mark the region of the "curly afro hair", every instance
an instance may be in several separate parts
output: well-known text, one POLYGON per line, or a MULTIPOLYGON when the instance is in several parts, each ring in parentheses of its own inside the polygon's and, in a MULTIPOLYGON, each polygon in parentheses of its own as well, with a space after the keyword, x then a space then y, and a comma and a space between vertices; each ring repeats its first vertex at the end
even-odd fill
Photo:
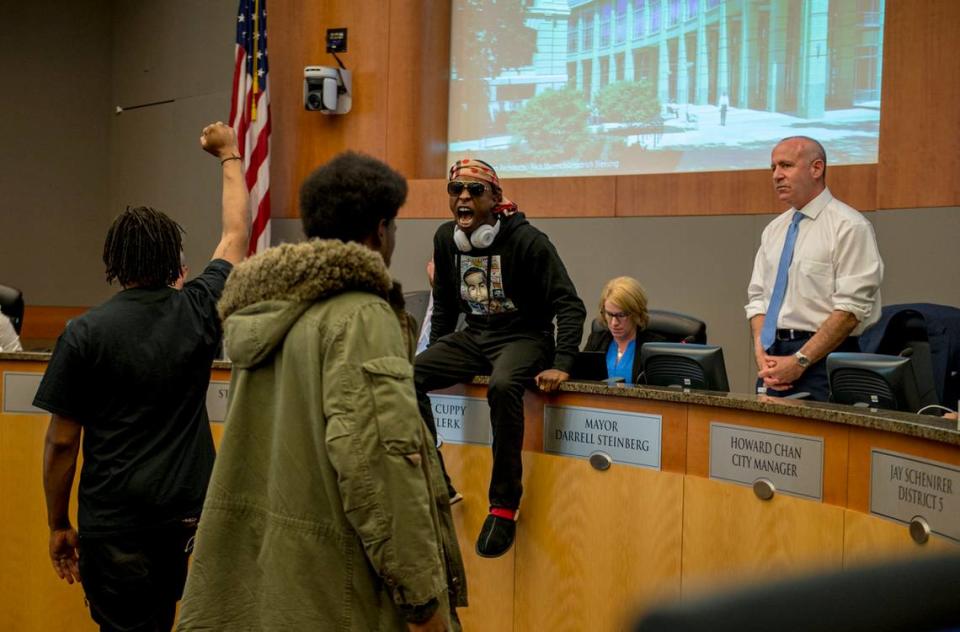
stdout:
POLYGON ((372 157, 349 151, 340 154, 326 164, 313 171, 303 182, 300 192, 300 213, 305 234, 309 238, 338 239, 345 242, 351 241, 360 242, 376 232, 381 220, 392 221, 407 198, 407 184, 405 178, 386 164, 372 157))

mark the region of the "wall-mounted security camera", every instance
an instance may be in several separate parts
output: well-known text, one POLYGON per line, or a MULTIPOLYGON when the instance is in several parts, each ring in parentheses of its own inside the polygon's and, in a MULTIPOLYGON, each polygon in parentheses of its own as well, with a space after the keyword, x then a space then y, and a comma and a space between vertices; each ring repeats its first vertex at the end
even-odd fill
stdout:
POLYGON ((352 103, 351 91, 352 87, 351 72, 344 69, 319 66, 309 66, 304 69, 304 108, 309 111, 319 111, 325 114, 345 114, 350 111, 352 103))

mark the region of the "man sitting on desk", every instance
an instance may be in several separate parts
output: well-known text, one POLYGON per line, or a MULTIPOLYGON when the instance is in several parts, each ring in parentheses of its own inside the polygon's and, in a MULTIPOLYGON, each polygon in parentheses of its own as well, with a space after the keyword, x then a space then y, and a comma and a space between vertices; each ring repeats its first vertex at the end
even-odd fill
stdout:
POLYGON ((828 401, 829 390, 824 358, 832 351, 858 351, 856 336, 879 319, 881 308, 880 285, 884 270, 872 225, 856 210, 834 198, 825 184, 826 156, 823 147, 815 139, 797 136, 784 139, 773 149, 771 163, 774 187, 780 200, 792 207, 772 221, 764 230, 748 290, 747 318, 750 322, 758 371, 758 389, 765 387, 767 394, 779 397, 806 391, 813 400, 828 401))
MULTIPOLYGON (((535 383, 544 391, 553 391, 569 377, 581 339, 585 310, 558 254, 546 235, 530 225, 514 204, 504 198, 496 172, 484 161, 465 159, 451 166, 447 190, 454 220, 441 225, 434 236, 435 289, 430 347, 416 358, 415 381, 420 412, 435 438, 437 433, 427 392, 452 385, 480 374, 491 374, 488 393, 493 431, 493 468, 489 491, 490 510, 477 541, 477 553, 490 558, 504 554, 513 544, 516 518, 522 492, 523 395, 525 387, 535 383), (460 311, 466 314, 467 329, 454 333, 460 311), (554 317, 559 333, 554 344, 554 317)), ((460 496, 448 482, 451 502, 460 496)))

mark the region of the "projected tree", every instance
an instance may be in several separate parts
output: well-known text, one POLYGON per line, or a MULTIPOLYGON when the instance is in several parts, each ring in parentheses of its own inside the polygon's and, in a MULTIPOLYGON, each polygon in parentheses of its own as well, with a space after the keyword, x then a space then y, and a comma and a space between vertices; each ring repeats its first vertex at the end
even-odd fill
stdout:
POLYGON ((598 112, 603 119, 608 122, 617 122, 641 125, 658 124, 661 120, 661 105, 654 86, 648 80, 643 79, 638 81, 624 81, 606 85, 598 95, 596 101, 598 112))
POLYGON ((477 77, 489 79, 495 77, 503 71, 529 65, 536 49, 536 31, 525 26, 526 10, 533 0, 464 0, 455 4, 455 11, 459 13, 459 22, 469 25, 471 33, 461 45, 455 45, 458 49, 451 60, 453 74, 459 78, 477 77))
POLYGON ((582 93, 572 89, 548 90, 534 97, 527 102, 523 109, 516 113, 508 124, 508 130, 524 139, 535 158, 545 160, 559 159, 574 155, 588 140, 587 128, 589 112, 582 93))
POLYGON ((462 119, 461 134, 468 137, 485 135, 490 129, 489 103, 494 95, 490 91, 489 82, 506 70, 520 68, 531 64, 537 45, 537 32, 525 25, 527 8, 533 0, 460 0, 454 4, 454 23, 467 26, 456 31, 452 44, 451 67, 451 102, 460 104, 462 112, 452 111, 451 115, 456 119, 462 119))

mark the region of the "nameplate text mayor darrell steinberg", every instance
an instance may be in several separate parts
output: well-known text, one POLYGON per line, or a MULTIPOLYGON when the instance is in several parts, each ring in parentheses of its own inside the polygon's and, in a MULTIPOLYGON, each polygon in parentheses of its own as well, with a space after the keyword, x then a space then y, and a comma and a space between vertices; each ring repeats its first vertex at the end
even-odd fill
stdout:
POLYGON ((605 447, 620 448, 645 452, 649 452, 652 446, 650 439, 639 439, 632 437, 620 435, 620 430, 618 421, 610 419, 596 418, 585 418, 584 423, 584 430, 567 430, 560 428, 554 429, 554 440, 561 442, 573 442, 600 448, 605 447))
POLYGON ((604 409, 569 406, 544 406, 544 452, 572 456, 587 457, 596 452, 602 452, 608 455, 613 462, 659 469, 661 464, 662 417, 658 415, 604 409))

